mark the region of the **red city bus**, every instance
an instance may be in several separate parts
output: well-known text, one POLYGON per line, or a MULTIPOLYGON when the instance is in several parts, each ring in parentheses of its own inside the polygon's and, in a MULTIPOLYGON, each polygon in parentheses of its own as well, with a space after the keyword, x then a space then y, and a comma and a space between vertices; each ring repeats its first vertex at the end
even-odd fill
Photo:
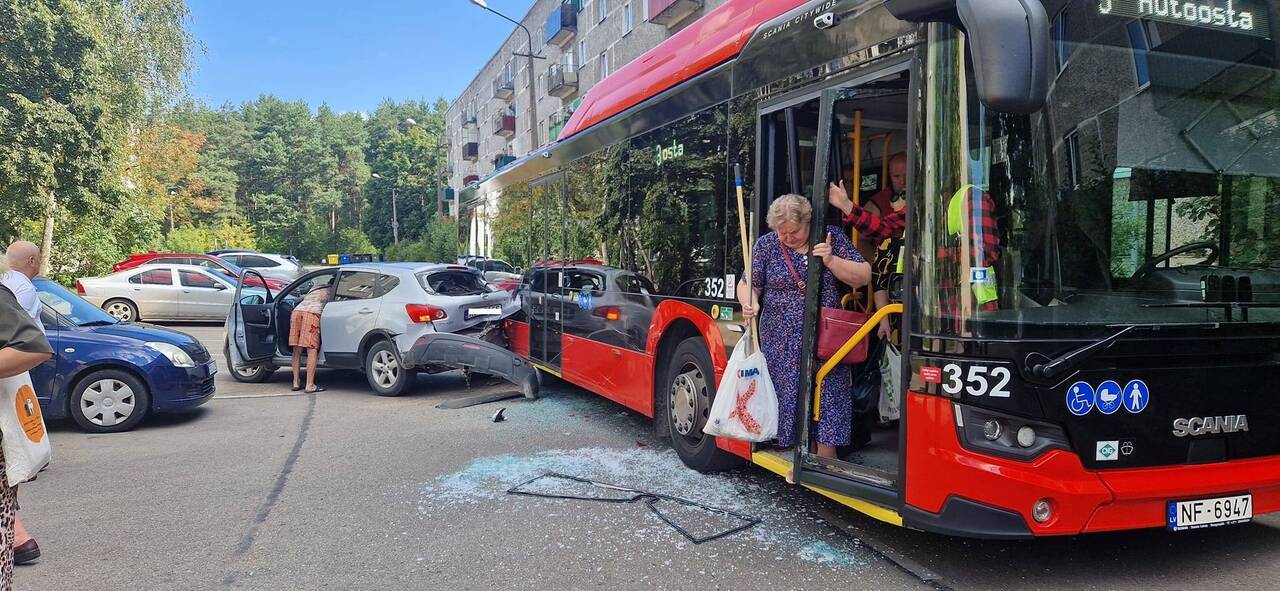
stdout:
MULTIPOLYGON (((1182 5, 1161 0, 730 0, 589 90, 557 141, 482 181, 478 193, 499 211, 493 230, 506 258, 523 267, 537 261, 581 261, 530 266, 519 290, 523 310, 507 324, 510 346, 537 367, 652 418, 688 467, 713 471, 753 462, 870 516, 897 525, 961 536, 1015 538, 1156 527, 1178 530, 1242 522, 1280 507, 1280 261, 1280 90, 1272 2, 1208 0, 1182 5), (812 244, 840 217, 826 202, 826 185, 840 179, 861 201, 888 184, 888 163, 895 152, 907 154, 905 261, 891 291, 900 304, 880 307, 901 326, 901 402, 896 428, 871 428, 871 444, 829 460, 798 444, 789 452, 701 434, 710 403, 743 323, 733 289, 743 268, 733 170, 742 170, 752 239, 767 232, 764 211, 780 194, 804 194, 813 204, 812 244)), ((811 441, 818 376, 850 368, 815 361, 818 263, 810 261, 799 390, 798 441, 811 441)))

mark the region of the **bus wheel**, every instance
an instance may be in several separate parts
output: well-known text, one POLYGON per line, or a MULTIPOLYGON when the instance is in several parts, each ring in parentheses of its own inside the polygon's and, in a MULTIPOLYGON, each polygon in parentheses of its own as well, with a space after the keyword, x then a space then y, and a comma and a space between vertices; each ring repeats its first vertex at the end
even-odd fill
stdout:
POLYGON ((704 434, 701 428, 705 425, 715 391, 715 379, 711 360, 700 335, 684 339, 678 344, 663 367, 658 399, 658 410, 665 417, 672 444, 682 461, 691 468, 704 472, 727 470, 741 465, 743 459, 716 447, 715 438, 704 434))

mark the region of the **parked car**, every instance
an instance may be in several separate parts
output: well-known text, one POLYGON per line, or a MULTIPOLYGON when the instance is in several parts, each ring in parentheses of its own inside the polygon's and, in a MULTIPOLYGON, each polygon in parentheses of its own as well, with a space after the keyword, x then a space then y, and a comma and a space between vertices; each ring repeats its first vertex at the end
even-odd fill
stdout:
MULTIPOLYGON (((500 320, 518 310, 510 294, 487 284, 478 270, 459 265, 415 263, 370 263, 328 268, 307 273, 274 299, 247 292, 238 295, 227 323, 228 342, 225 353, 234 378, 244 382, 265 382, 276 368, 290 364, 291 350, 287 344, 292 308, 315 286, 328 286, 332 293, 321 317, 320 367, 364 370, 370 387, 381 396, 397 396, 405 393, 419 371, 434 372, 452 368, 413 350, 422 336, 438 333, 470 333, 500 326, 500 320)), ((497 348, 492 354, 503 358, 495 361, 518 365, 518 360, 507 349, 497 348)))
MULTIPOLYGON (((219 271, 236 278, 240 277, 243 273, 243 269, 221 257, 205 254, 175 254, 151 252, 132 254, 124 261, 113 265, 113 271, 122 271, 146 264, 191 265, 200 266, 219 271)), ((253 276, 247 285, 260 288, 265 286, 273 292, 277 292, 285 287, 289 281, 266 276, 265 278, 253 276)))
POLYGON ((479 270, 483 273, 485 280, 499 288, 513 293, 520 286, 521 274, 507 262, 497 259, 478 257, 471 257, 465 262, 466 266, 479 270))
MULTIPOLYGON (((99 278, 81 278, 76 280, 77 292, 90 302, 100 307, 115 319, 125 322, 133 322, 145 319, 149 321, 225 321, 239 280, 219 271, 193 265, 143 265, 99 278)), ((264 293, 260 288, 250 288, 260 293, 264 293)))
POLYGON ((219 257, 244 269, 251 269, 257 271, 265 277, 278 279, 287 282, 295 280, 307 271, 295 257, 288 255, 257 253, 229 253, 219 257))
POLYGON ((83 430, 101 433, 131 430, 151 413, 172 411, 202 405, 214 395, 217 368, 208 351, 198 340, 182 332, 146 324, 122 323, 55 282, 41 277, 33 281, 43 303, 42 320, 56 356, 31 371, 31 378, 44 415, 49 418, 71 418, 83 430))

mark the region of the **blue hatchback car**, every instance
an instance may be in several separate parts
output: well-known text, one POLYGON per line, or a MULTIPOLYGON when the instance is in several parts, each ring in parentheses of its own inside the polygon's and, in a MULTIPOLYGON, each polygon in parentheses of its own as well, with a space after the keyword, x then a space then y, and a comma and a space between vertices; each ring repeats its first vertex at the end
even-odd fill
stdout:
POLYGON ((30 372, 44 415, 49 418, 72 418, 83 430, 100 433, 125 431, 133 428, 150 413, 170 411, 196 406, 206 402, 214 395, 216 366, 207 349, 192 336, 175 330, 141 323, 120 323, 100 309, 50 279, 37 278, 34 283, 44 304, 42 320, 56 356, 30 372))

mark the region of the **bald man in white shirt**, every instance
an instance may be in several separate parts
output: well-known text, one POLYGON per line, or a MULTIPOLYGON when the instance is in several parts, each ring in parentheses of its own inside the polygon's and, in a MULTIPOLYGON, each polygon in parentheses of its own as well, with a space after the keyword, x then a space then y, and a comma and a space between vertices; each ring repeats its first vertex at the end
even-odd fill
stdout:
MULTIPOLYGON (((39 273, 41 253, 38 246, 28 241, 17 241, 10 244, 5 254, 10 271, 3 274, 0 282, 14 294, 19 304, 41 330, 45 330, 41 320, 41 301, 32 281, 39 273)), ((15 518, 14 559, 15 564, 25 564, 33 561, 40 556, 39 546, 26 529, 20 517, 15 518)))

